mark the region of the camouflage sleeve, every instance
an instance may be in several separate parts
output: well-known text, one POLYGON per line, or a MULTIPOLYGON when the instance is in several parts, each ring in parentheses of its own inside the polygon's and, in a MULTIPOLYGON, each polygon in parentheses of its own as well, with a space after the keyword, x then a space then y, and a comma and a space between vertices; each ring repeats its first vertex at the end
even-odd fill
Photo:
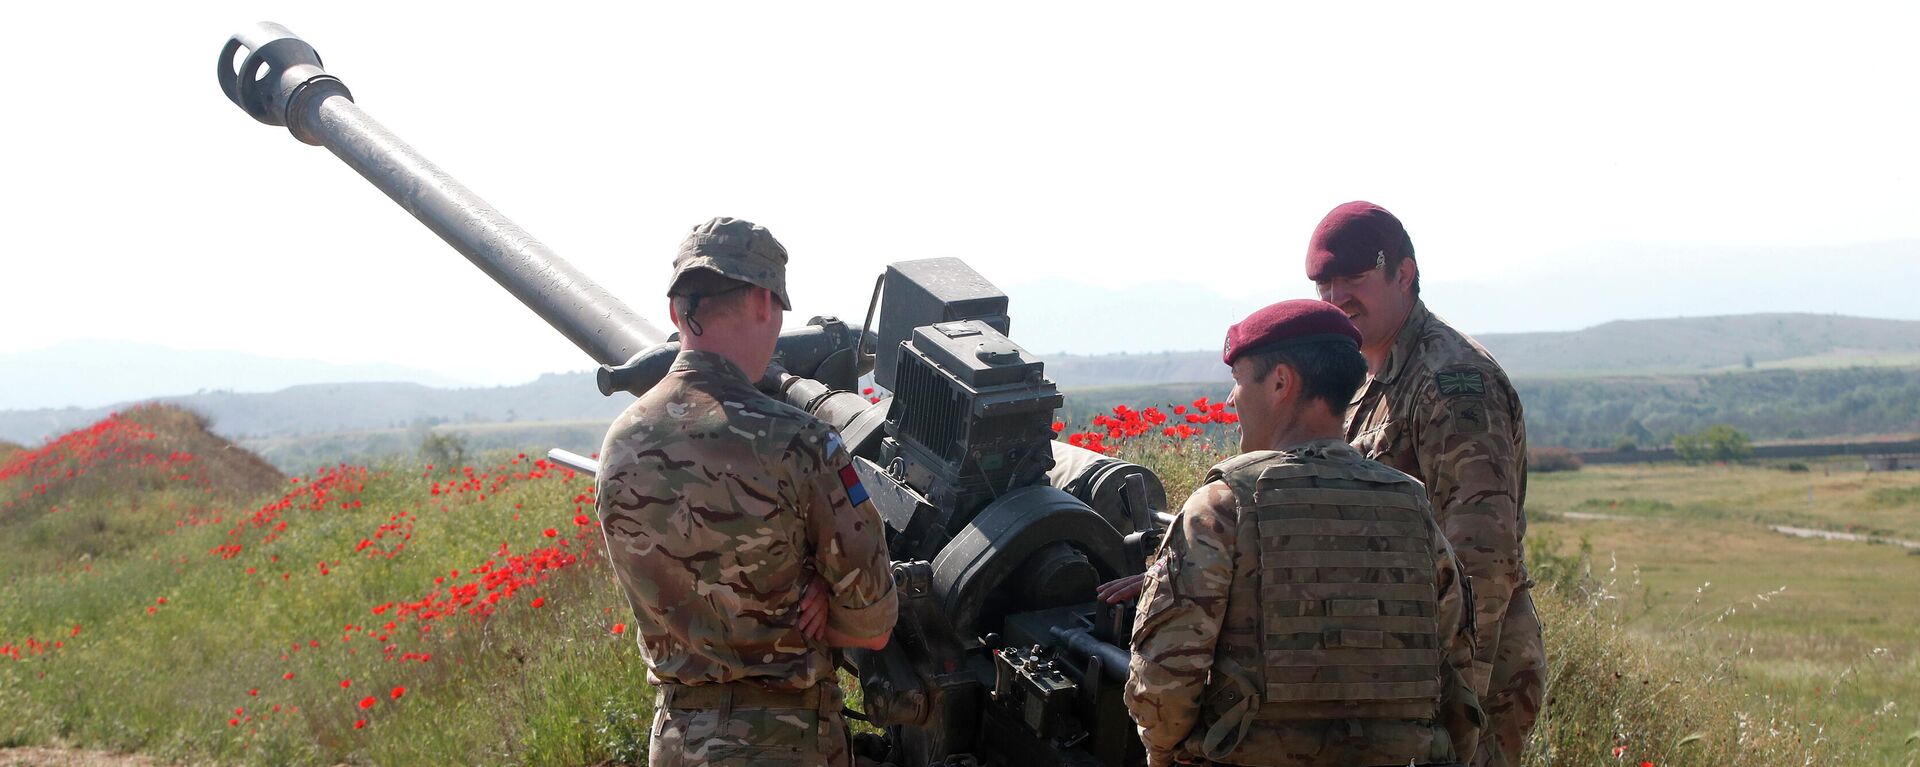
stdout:
POLYGON ((877 637, 894 627, 897 609, 883 525, 837 433, 822 425, 796 438, 793 449, 807 457, 811 470, 802 472, 801 492, 815 571, 829 583, 832 593, 827 626, 850 637, 877 637))
POLYGON ((1467 607, 1472 596, 1452 547, 1436 525, 1432 527, 1436 554, 1436 586, 1439 598, 1437 617, 1444 649, 1443 689, 1438 720, 1447 731, 1455 752, 1455 761, 1470 764, 1486 719, 1479 699, 1470 683, 1474 667, 1476 640, 1474 633, 1475 613, 1467 607))
POLYGON ((1475 644, 1473 630, 1475 615, 1467 609, 1468 590, 1457 555, 1446 536, 1430 519, 1430 527, 1436 553, 1435 582, 1438 599, 1437 616, 1448 663, 1465 672, 1470 670, 1475 644))
POLYGON ((1524 469, 1514 396, 1499 374, 1470 365, 1446 368, 1424 381, 1421 399, 1423 416, 1415 437, 1415 452, 1436 518, 1471 580, 1480 659, 1470 677, 1476 690, 1485 691, 1491 669, 1490 649, 1519 580, 1520 500, 1524 469))
POLYGON ((1146 575, 1131 638, 1133 654, 1124 699, 1138 726, 1151 766, 1171 763, 1175 752, 1197 723, 1201 695, 1213 663, 1215 643, 1224 620, 1233 573, 1237 507, 1233 493, 1223 481, 1204 485, 1191 496, 1176 518, 1146 575))

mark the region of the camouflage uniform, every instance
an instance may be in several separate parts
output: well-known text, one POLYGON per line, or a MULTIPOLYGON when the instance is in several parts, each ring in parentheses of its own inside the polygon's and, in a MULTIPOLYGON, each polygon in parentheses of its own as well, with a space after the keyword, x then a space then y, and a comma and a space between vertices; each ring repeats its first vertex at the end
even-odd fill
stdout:
POLYGON ((633 610, 638 638, 653 681, 661 690, 651 737, 651 765, 848 764, 849 753, 830 648, 805 637, 796 626, 802 590, 816 573, 831 586, 828 626, 850 636, 876 636, 892 628, 897 610, 880 520, 861 485, 836 432, 815 418, 756 390, 745 372, 718 353, 682 350, 665 379, 626 410, 612 426, 602 449, 598 505, 612 562, 633 610))
POLYGON ((1362 456, 1340 440, 1328 439, 1277 451, 1252 452, 1216 466, 1182 509, 1148 570, 1131 639, 1133 656, 1125 695, 1153 766, 1199 759, 1242 765, 1399 765, 1453 761, 1477 742, 1480 713, 1463 675, 1473 660, 1472 635, 1457 563, 1415 480, 1362 456))
POLYGON ((1417 300, 1396 340, 1385 368, 1361 388, 1347 413, 1347 437, 1361 453, 1424 481, 1437 521, 1460 557, 1475 593, 1478 652, 1470 678, 1485 707, 1489 721, 1476 757, 1476 765, 1514 765, 1543 703, 1545 655, 1522 555, 1525 528, 1526 448, 1521 403, 1501 368, 1478 343, 1448 326, 1417 300))

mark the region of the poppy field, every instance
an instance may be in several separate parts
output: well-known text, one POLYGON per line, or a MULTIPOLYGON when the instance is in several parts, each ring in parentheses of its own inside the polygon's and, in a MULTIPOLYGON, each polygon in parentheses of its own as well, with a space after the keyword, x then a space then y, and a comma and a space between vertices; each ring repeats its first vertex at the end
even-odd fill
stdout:
MULTIPOLYGON (((139 753, 164 763, 275 764, 643 764, 652 700, 623 597, 608 569, 593 505, 591 478, 547 462, 531 448, 453 467, 404 462, 336 466, 288 478, 208 432, 203 420, 183 410, 140 407, 38 446, 0 456, 0 747, 56 745, 139 753)), ((1779 683, 1777 653, 1763 666, 1730 657, 1724 644, 1688 627, 1697 615, 1648 609, 1590 544, 1584 554, 1568 533, 1590 536, 1552 513, 1600 487, 1632 478, 1591 470, 1536 482, 1531 507, 1545 510, 1531 558, 1552 664, 1550 701, 1528 764, 1911 764, 1898 737, 1920 703, 1896 701, 1893 712, 1870 717, 1881 693, 1915 688, 1851 684, 1862 696, 1813 701, 1799 683, 1779 683)), ((1083 424, 1055 424, 1061 438, 1149 466, 1164 478, 1171 498, 1184 498, 1204 469, 1233 450, 1232 411, 1203 401, 1113 409, 1083 424)), ((1886 670, 1912 669, 1914 642, 1894 646, 1886 670)))
POLYGON ((62 743, 145 754, 161 760, 231 763, 586 763, 635 760, 643 752, 651 697, 624 621, 627 608, 606 568, 587 477, 523 454, 469 466, 338 466, 307 476, 273 478, 275 488, 243 503, 215 490, 224 482, 261 484, 264 463, 237 477, 176 446, 206 436, 177 411, 144 408, 8 458, 0 482, 0 606, 0 745, 62 743), (130 542, 74 552, 77 538, 130 542))

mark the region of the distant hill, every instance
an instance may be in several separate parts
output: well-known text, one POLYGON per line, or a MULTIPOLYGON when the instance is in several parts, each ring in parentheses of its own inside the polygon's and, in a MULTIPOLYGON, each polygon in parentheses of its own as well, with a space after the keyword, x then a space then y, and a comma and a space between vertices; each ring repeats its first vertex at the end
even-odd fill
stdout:
MULTIPOLYGON (((479 388, 442 389, 409 383, 349 383, 300 385, 265 393, 212 392, 157 398, 153 401, 180 405, 207 415, 218 433, 242 440, 341 432, 422 427, 453 423, 497 423, 584 420, 609 421, 633 399, 627 396, 602 397, 588 372, 566 374, 550 374, 520 386, 479 388)), ((131 402, 104 407, 0 411, 0 438, 31 444, 96 420, 131 402)))
POLYGON ((1904 365, 1920 364, 1920 322, 1810 314, 1757 314, 1735 316, 1616 321, 1577 331, 1556 333, 1489 334, 1478 338, 1512 375, 1658 374, 1753 367, 1792 368, 1904 365))
MULTIPOLYGON (((1478 339, 1513 377, 1672 374, 1743 368, 1818 368, 1856 366, 1920 366, 1920 321, 1893 320, 1810 314, 1758 314, 1737 316, 1616 321, 1577 331, 1478 335, 1478 339)), ((1181 382, 1220 382, 1229 378, 1216 350, 1138 354, 1047 356, 1047 374, 1063 387, 1107 386, 1181 382)))
POLYGON ((275 391, 302 384, 381 381, 403 381, 445 387, 465 385, 463 381, 427 370, 392 364, 335 364, 308 359, 286 358, 220 350, 181 350, 153 344, 100 340, 78 340, 23 352, 0 353, 0 410, 39 408, 71 405, 98 406, 146 398, 157 392, 183 393, 208 390, 249 391, 275 391))
MULTIPOLYGON (((1761 439, 1779 439, 1920 431, 1901 398, 1920 392, 1920 322, 1799 314, 1619 321, 1565 333, 1488 334, 1479 338, 1516 378, 1528 407, 1530 430, 1538 443, 1607 448, 1625 437, 1649 446, 1710 423, 1730 422, 1761 439)), ((158 398, 207 415, 213 430, 287 470, 303 470, 347 457, 411 453, 428 429, 459 432, 473 450, 551 444, 591 450, 630 396, 601 397, 588 371, 548 375, 519 386, 445 389, 410 383, 339 383, 299 385, 261 394, 219 391, 158 398)), ((1061 419, 1076 424, 1119 403, 1138 406, 1179 403, 1200 396, 1224 398, 1231 384, 1216 350, 1106 355, 1042 355, 1049 375, 1069 394, 1061 419)), ((93 422, 132 403, 96 408, 0 410, 0 439, 30 445, 93 422)))

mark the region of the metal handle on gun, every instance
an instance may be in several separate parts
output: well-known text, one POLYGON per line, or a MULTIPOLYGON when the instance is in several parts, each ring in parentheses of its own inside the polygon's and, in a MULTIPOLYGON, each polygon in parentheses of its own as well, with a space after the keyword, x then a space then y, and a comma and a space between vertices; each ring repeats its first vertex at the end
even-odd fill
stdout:
POLYGON ((600 462, 560 448, 553 448, 548 451, 547 456, 549 460, 584 474, 597 477, 600 470, 600 462))

